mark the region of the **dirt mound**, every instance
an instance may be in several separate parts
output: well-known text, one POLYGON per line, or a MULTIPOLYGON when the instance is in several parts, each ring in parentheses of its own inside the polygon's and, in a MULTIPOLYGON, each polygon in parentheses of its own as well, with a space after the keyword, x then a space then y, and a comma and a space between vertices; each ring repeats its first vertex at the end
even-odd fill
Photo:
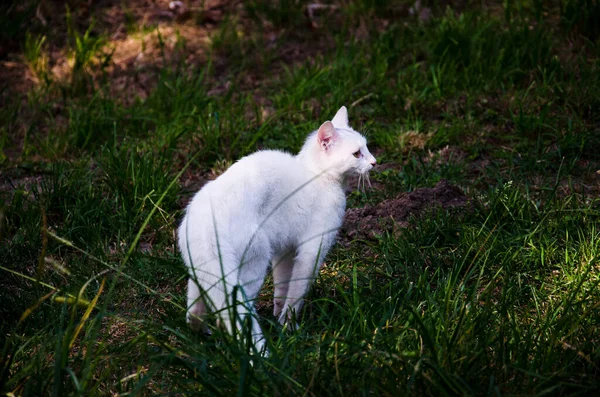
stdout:
POLYGON ((409 218, 413 215, 417 215, 425 210, 433 208, 441 208, 445 209, 465 207, 468 203, 468 199, 461 189, 442 179, 434 188, 420 188, 408 193, 402 193, 394 198, 385 200, 374 206, 366 206, 362 208, 353 208, 346 211, 344 222, 340 236, 348 241, 356 239, 371 239, 386 231, 395 232, 399 229, 407 227, 409 218))

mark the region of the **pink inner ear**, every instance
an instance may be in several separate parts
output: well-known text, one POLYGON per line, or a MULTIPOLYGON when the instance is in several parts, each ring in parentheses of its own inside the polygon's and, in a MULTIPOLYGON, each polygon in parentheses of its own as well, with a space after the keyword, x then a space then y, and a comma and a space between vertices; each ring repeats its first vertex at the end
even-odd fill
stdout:
POLYGON ((335 139, 337 139, 338 134, 333 125, 330 121, 326 121, 328 122, 323 123, 319 129, 317 133, 317 138, 319 145, 327 149, 335 139))

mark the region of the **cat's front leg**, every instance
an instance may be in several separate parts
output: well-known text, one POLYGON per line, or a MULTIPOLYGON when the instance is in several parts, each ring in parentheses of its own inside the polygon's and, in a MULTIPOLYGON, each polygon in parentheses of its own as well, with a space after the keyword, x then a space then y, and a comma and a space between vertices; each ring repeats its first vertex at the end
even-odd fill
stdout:
POLYGON ((292 271, 283 311, 280 315, 278 320, 282 325, 291 320, 294 313, 298 315, 304 301, 304 297, 316 278, 329 248, 323 244, 309 244, 307 243, 299 248, 292 271))

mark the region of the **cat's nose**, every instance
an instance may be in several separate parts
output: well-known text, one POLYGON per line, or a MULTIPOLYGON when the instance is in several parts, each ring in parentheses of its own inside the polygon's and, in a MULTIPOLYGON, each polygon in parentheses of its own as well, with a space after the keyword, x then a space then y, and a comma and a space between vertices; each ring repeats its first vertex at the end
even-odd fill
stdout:
POLYGON ((377 162, 375 157, 372 157, 371 161, 370 159, 370 164, 373 166, 375 166, 377 162))

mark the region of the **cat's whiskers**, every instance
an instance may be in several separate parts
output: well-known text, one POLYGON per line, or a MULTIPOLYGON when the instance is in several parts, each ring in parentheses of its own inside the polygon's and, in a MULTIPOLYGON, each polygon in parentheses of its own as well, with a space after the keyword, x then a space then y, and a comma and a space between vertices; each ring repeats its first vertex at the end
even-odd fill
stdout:
POLYGON ((370 189, 374 189, 373 188, 370 181, 369 174, 370 173, 366 173, 365 175, 367 183, 370 189))
POLYGON ((357 185, 357 190, 362 193, 366 193, 366 187, 368 186, 369 189, 373 189, 373 187, 370 181, 369 172, 364 172, 366 173, 360 173, 358 174, 357 185))

